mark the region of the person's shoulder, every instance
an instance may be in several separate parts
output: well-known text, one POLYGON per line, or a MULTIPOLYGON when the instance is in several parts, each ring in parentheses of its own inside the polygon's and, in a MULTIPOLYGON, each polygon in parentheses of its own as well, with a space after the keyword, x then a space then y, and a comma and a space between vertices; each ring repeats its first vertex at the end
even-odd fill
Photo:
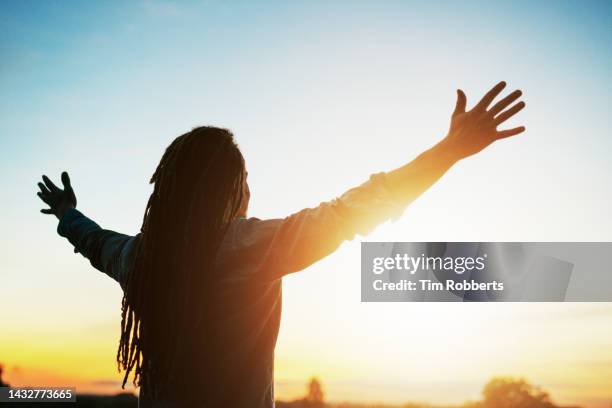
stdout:
POLYGON ((140 242, 142 234, 139 233, 134 236, 129 237, 122 249, 122 260, 129 262, 135 257, 138 244, 140 242))
POLYGON ((246 247, 251 246, 263 240, 272 235, 279 225, 282 220, 278 219, 269 219, 263 220, 256 217, 251 217, 247 218, 243 217, 235 220, 231 223, 226 233, 223 243, 234 249, 241 247, 246 247))
POLYGON ((127 280, 127 278, 134 265, 134 262, 136 258, 137 250, 142 234, 138 233, 137 235, 129 237, 121 250, 119 264, 119 269, 117 279, 124 290, 127 280))
POLYGON ((262 219, 255 217, 242 217, 235 220, 231 223, 230 228, 237 231, 246 232, 251 230, 262 229, 267 229, 276 226, 283 219, 262 219))
POLYGON ((228 227, 226 234, 226 239, 231 239, 237 236, 247 234, 257 226, 262 220, 253 216, 248 218, 244 217, 240 217, 232 221, 228 227))
POLYGON ((243 225, 241 226, 247 225, 251 225, 263 221, 259 218, 255 217, 241 217, 239 218, 238 218, 232 222, 232 225, 243 225))

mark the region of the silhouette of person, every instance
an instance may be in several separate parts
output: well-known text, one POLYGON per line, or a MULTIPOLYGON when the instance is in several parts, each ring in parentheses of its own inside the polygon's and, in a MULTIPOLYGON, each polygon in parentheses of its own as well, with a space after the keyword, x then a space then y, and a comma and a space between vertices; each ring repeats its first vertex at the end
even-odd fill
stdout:
POLYGON ((399 217, 407 205, 432 185, 455 163, 482 150, 496 140, 522 133, 525 127, 497 131, 497 127, 522 109, 524 102, 513 104, 522 94, 517 90, 489 107, 507 84, 499 82, 470 110, 466 111, 466 95, 459 89, 448 134, 441 141, 409 163, 392 171, 374 174, 363 184, 349 190, 338 198, 278 219, 246 218, 250 195, 244 159, 229 130, 213 127, 199 127, 175 139, 166 150, 150 182, 155 185, 146 208, 140 233, 132 236, 103 229, 76 209, 77 200, 67 172, 61 174, 62 190, 44 175, 38 195, 49 207, 41 212, 55 215, 59 220, 57 231, 98 269, 118 281, 123 290, 121 332, 117 358, 120 369, 125 371, 123 386, 132 372, 134 385, 140 386, 140 407, 274 407, 273 378, 274 352, 281 314, 281 284, 283 276, 303 269, 335 251, 342 242, 367 233, 382 222, 399 217))

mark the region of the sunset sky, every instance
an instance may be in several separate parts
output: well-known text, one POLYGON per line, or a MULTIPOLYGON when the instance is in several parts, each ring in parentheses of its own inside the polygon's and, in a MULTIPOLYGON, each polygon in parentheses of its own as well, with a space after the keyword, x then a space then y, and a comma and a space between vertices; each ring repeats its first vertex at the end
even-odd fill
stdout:
POLYGON ((337 253, 284 281, 283 319, 276 352, 276 394, 281 399, 299 397, 309 376, 320 376, 329 400, 454 403, 477 399, 483 384, 494 375, 522 376, 550 391, 556 402, 602 408, 612 405, 612 303, 472 304, 360 303, 360 241, 612 241, 612 125, 609 112, 612 105, 612 3, 604 1, 474 2, 322 2, 110 2, 1 1, 0 5, 0 187, 2 194, 0 253, 0 298, 3 320, 0 336, 0 362, 6 366, 6 379, 16 385, 76 385, 81 392, 114 392, 120 379, 114 363, 119 336, 121 290, 117 284, 93 268, 54 232, 58 221, 41 213, 35 185, 44 172, 56 180, 63 169, 70 172, 81 210, 104 227, 131 234, 137 233, 151 188, 147 182, 167 144, 180 134, 204 123, 233 130, 246 158, 252 194, 250 216, 278 218, 337 196, 375 172, 389 170, 408 161, 446 135, 457 87, 466 91, 469 106, 499 79, 523 90, 527 107, 507 127, 524 124, 528 131, 458 165, 396 221, 343 245, 337 253))

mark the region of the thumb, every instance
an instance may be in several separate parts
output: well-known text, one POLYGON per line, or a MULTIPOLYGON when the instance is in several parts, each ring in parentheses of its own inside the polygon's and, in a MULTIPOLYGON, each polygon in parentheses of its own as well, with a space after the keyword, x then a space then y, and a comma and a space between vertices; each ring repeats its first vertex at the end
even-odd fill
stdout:
POLYGON ((461 89, 457 89, 457 99, 455 109, 453 113, 453 115, 464 113, 466 108, 467 99, 465 94, 461 89))

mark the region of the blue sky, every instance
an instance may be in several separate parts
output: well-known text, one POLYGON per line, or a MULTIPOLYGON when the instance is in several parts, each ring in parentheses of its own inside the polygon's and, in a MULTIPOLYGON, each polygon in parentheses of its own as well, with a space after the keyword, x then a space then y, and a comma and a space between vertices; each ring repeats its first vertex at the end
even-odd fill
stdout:
MULTIPOLYGON (((262 218, 283 216, 334 197, 376 172, 402 165, 445 135, 458 86, 467 91, 469 107, 490 86, 502 79, 524 91, 527 108, 509 126, 525 124, 526 134, 500 143, 455 168, 394 223, 383 226, 366 239, 375 241, 528 240, 590 241, 612 239, 609 209, 612 196, 611 81, 612 3, 604 1, 426 2, 120 2, 2 1, 0 11, 0 179, 3 200, 0 269, 3 281, 0 296, 14 307, 15 326, 0 344, 30 335, 51 336, 55 327, 100 328, 99 337, 109 341, 99 352, 112 361, 120 293, 115 284, 94 271, 54 234, 55 221, 38 213, 35 183, 43 172, 56 178, 63 169, 70 171, 82 210, 104 226, 131 234, 138 230, 150 188, 146 182, 171 139, 197 125, 210 124, 232 128, 247 159, 252 195, 251 214, 262 218)), ((389 371, 392 361, 376 366, 373 352, 357 359, 358 351, 406 334, 409 328, 382 329, 379 322, 392 322, 421 311, 445 325, 464 317, 474 333, 491 336, 490 344, 506 344, 503 335, 517 335, 530 344, 567 323, 562 316, 580 306, 558 305, 556 320, 540 309, 540 332, 523 324, 534 308, 491 305, 459 311, 443 306, 364 305, 359 303, 358 239, 307 272, 285 280, 285 312, 279 344, 277 378, 291 383, 315 372, 340 384, 377 383, 372 377, 355 375, 360 366, 389 371), (492 333, 481 326, 499 313, 506 319, 492 333), (304 354, 312 357, 293 372, 291 362, 304 354), (322 301, 312 305, 313 293, 322 301)), ((492 374, 537 372, 535 380, 553 386, 573 381, 533 369, 533 350, 565 366, 577 363, 561 351, 572 346, 598 350, 611 349, 612 335, 605 331, 596 339, 593 335, 568 339, 558 349, 512 349, 519 359, 464 373, 465 388, 448 393, 453 402, 473 395, 492 374)), ((424 347, 430 340, 431 320, 418 317, 409 329, 422 334, 412 341, 424 347)), ((612 316, 609 307, 583 331, 592 334, 612 316)), ((340 385, 330 391, 338 397, 355 391, 340 385)), ((433 369, 450 372, 443 362, 431 356, 433 369)), ((398 371, 407 378, 416 375, 405 367, 398 371)), ((44 346, 32 344, 32 356, 44 346)), ((565 401, 578 400, 566 390, 565 401)))

